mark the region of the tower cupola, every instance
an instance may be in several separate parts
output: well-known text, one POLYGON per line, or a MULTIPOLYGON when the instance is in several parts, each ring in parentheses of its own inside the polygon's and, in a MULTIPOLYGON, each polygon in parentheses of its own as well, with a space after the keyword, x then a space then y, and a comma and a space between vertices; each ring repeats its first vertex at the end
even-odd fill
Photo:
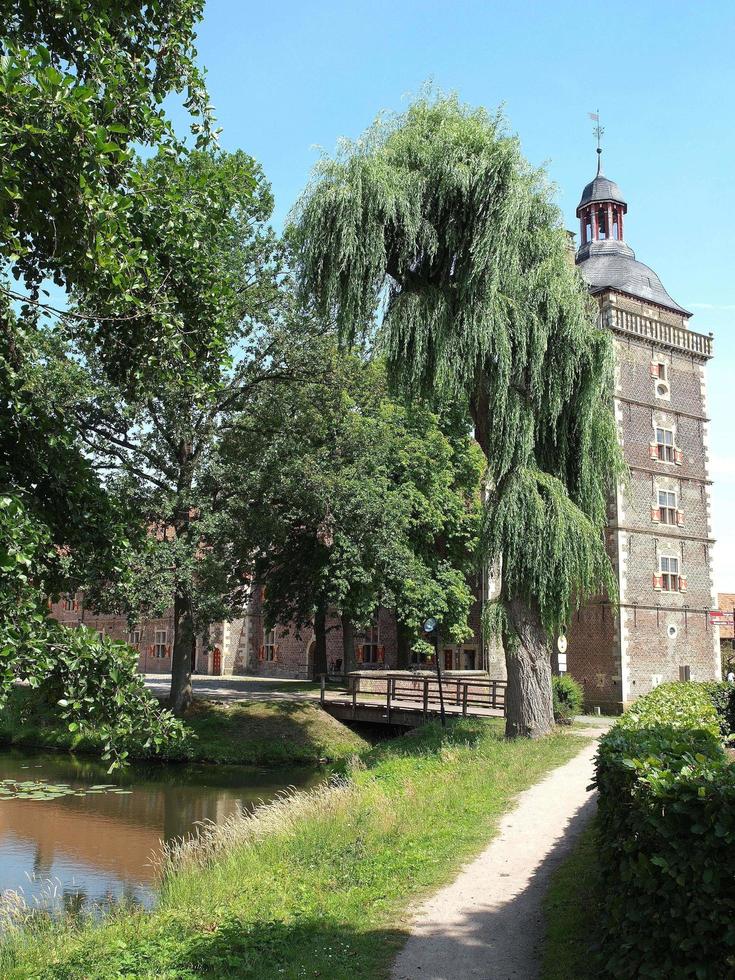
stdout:
POLYGON ((627 212, 627 205, 617 184, 605 176, 602 171, 601 158, 602 150, 598 148, 598 164, 596 177, 585 186, 575 215, 580 219, 580 238, 582 247, 589 242, 604 241, 623 241, 623 217, 627 212))
POLYGON ((691 315, 672 299, 653 270, 636 259, 634 251, 624 239, 623 231, 627 205, 617 184, 602 173, 601 149, 598 145, 598 163, 596 177, 584 187, 576 212, 581 224, 581 243, 576 253, 576 263, 592 294, 597 295, 609 289, 659 306, 687 317, 691 315))

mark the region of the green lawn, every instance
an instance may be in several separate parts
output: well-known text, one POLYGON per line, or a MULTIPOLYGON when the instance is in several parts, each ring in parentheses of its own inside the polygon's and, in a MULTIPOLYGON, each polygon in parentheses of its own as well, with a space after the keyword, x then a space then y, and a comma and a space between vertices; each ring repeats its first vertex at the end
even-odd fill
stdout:
POLYGON ((570 759, 584 742, 577 736, 563 732, 538 741, 502 739, 502 720, 453 720, 444 734, 436 723, 369 750, 349 769, 349 780, 264 808, 259 815, 214 831, 207 850, 190 849, 179 855, 165 882, 157 909, 147 914, 129 910, 102 924, 35 925, 29 932, 9 935, 0 953, 0 974, 4 979, 107 980, 124 977, 163 980, 323 977, 333 980, 387 977, 391 960, 405 937, 405 923, 418 898, 451 878, 465 859, 481 850, 494 834, 500 816, 510 807, 515 796, 551 768, 570 759))
POLYGON ((245 702, 225 706, 196 701, 185 717, 185 722, 196 737, 193 743, 194 758, 198 761, 264 765, 312 765, 320 761, 342 762, 352 755, 366 750, 369 744, 349 728, 326 713, 315 702, 285 701, 245 702))
MULTIPOLYGON (((228 706, 205 701, 196 701, 185 717, 185 723, 192 736, 186 751, 172 760, 254 765, 313 765, 321 761, 339 763, 368 748, 368 743, 353 731, 324 712, 314 702, 280 700, 240 702, 228 706)), ((29 692, 18 688, 0 715, 0 745, 73 751, 80 753, 101 754, 101 741, 93 734, 73 733, 51 718, 28 712, 29 692)))
POLYGON ((544 903, 546 933, 543 955, 542 980, 589 980, 600 975, 595 962, 595 939, 598 928, 599 890, 599 870, 596 857, 593 823, 583 832, 569 857, 555 873, 544 903))

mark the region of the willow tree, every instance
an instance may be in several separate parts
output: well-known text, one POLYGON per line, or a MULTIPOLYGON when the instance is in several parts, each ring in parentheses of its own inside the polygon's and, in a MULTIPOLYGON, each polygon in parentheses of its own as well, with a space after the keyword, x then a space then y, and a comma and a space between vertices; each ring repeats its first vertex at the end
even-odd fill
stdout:
POLYGON ((471 413, 476 438, 487 459, 488 495, 484 512, 483 560, 503 567, 500 599, 485 610, 486 629, 502 635, 508 671, 507 734, 540 736, 553 726, 549 640, 568 622, 573 605, 602 590, 614 595, 614 582, 603 539, 607 497, 622 468, 611 405, 611 346, 609 336, 596 328, 591 302, 570 260, 567 239, 541 171, 530 169, 502 117, 463 105, 454 97, 420 98, 401 116, 378 120, 357 143, 343 143, 335 159, 323 158, 295 211, 294 233, 301 281, 324 315, 333 316, 347 341, 378 320, 394 383, 420 396, 451 396, 471 413))

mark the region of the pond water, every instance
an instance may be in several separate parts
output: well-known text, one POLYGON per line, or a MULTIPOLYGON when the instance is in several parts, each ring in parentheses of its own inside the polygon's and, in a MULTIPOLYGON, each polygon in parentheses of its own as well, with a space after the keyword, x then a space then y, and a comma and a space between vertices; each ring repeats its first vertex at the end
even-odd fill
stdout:
POLYGON ((0 892, 18 891, 28 904, 50 909, 106 908, 123 898, 150 907, 155 901, 155 872, 150 859, 162 842, 191 833, 199 821, 221 822, 233 814, 250 812, 260 801, 267 801, 288 787, 307 788, 323 780, 326 774, 309 770, 267 769, 233 766, 177 765, 132 765, 123 772, 108 775, 105 766, 94 760, 53 753, 34 754, 13 750, 0 751, 0 892))

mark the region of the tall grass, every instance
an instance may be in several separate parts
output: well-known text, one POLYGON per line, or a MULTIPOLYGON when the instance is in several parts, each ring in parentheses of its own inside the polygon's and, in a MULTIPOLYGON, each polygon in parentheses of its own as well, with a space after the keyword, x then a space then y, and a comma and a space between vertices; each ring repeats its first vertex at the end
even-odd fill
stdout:
POLYGON ((185 842, 167 850, 160 903, 152 913, 125 912, 104 923, 68 923, 10 935, 0 952, 0 975, 11 980, 22 977, 104 980, 120 977, 188 980, 195 977, 228 978, 383 977, 404 936, 407 919, 418 897, 450 878, 464 860, 485 845, 516 794, 578 751, 582 740, 567 733, 536 741, 505 741, 496 723, 479 720, 454 721, 444 733, 436 724, 371 750, 351 763, 345 778, 311 792, 284 797, 260 809, 253 818, 239 818, 209 829, 197 843, 185 842))

